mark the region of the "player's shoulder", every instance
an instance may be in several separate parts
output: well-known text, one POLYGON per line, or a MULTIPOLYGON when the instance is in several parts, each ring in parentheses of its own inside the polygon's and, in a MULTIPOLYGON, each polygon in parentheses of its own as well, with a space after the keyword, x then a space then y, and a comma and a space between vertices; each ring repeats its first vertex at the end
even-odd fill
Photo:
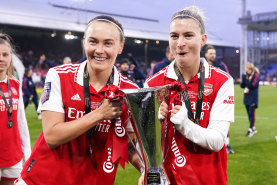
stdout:
POLYGON ((167 65, 167 67, 161 70, 152 76, 147 79, 146 78, 145 84, 149 87, 157 86, 158 85, 162 85, 161 82, 162 84, 165 80, 168 67, 167 65))
POLYGON ((17 78, 11 75, 8 77, 9 81, 10 81, 18 85, 20 85, 20 81, 17 79, 15 79, 17 78))
POLYGON ((64 73, 76 73, 80 66, 80 63, 74 63, 69 64, 65 64, 57 66, 53 68, 50 68, 55 71, 59 74, 64 73))
POLYGON ((210 76, 214 78, 221 79, 225 81, 230 80, 228 79, 232 79, 232 76, 226 72, 216 67, 212 66, 210 66, 210 76))
POLYGON ((137 84, 136 84, 120 73, 118 73, 119 75, 119 83, 118 85, 120 89, 137 89, 139 88, 137 84))

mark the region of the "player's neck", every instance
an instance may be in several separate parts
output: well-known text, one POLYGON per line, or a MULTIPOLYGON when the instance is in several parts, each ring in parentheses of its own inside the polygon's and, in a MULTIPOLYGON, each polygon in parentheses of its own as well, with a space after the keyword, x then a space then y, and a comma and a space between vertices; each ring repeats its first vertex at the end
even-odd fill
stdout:
POLYGON ((183 77, 186 82, 191 80, 194 76, 198 74, 199 70, 199 67, 200 63, 196 64, 198 65, 194 65, 187 67, 183 68, 179 68, 180 71, 183 77))
POLYGON ((2 71, 1 73, 0 71, 0 81, 3 81, 5 79, 6 75, 6 71, 2 71))
POLYGON ((89 80, 91 85, 93 86, 96 91, 99 91, 100 90, 106 85, 111 73, 111 70, 107 71, 108 70, 104 71, 95 71, 91 70, 91 72, 88 68, 89 72, 90 80, 89 80))

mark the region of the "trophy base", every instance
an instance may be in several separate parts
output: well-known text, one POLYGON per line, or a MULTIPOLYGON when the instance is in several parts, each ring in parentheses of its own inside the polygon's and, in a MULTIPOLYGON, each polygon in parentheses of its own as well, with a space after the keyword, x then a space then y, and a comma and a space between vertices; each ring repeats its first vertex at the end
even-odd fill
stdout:
POLYGON ((150 168, 147 172, 147 185, 167 185, 169 184, 164 173, 163 169, 159 167, 154 167, 150 168))

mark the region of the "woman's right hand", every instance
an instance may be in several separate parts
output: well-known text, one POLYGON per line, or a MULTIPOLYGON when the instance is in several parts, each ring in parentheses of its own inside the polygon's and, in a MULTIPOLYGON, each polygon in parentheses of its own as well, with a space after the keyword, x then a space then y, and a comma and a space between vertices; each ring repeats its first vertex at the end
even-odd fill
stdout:
POLYGON ((95 109, 98 111, 102 118, 102 120, 110 120, 114 119, 118 117, 122 114, 122 99, 116 100, 114 100, 104 99, 101 105, 98 109, 95 109))

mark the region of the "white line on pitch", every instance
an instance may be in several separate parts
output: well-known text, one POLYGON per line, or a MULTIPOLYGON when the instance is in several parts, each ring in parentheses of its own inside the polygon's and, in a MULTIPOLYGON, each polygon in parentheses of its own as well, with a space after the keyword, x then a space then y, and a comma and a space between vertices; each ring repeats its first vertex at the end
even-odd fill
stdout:
MULTIPOLYGON (((257 117, 254 119, 265 120, 277 120, 277 118, 267 117, 257 117)), ((235 116, 235 118, 244 119, 248 119, 248 117, 246 116, 235 116)))

